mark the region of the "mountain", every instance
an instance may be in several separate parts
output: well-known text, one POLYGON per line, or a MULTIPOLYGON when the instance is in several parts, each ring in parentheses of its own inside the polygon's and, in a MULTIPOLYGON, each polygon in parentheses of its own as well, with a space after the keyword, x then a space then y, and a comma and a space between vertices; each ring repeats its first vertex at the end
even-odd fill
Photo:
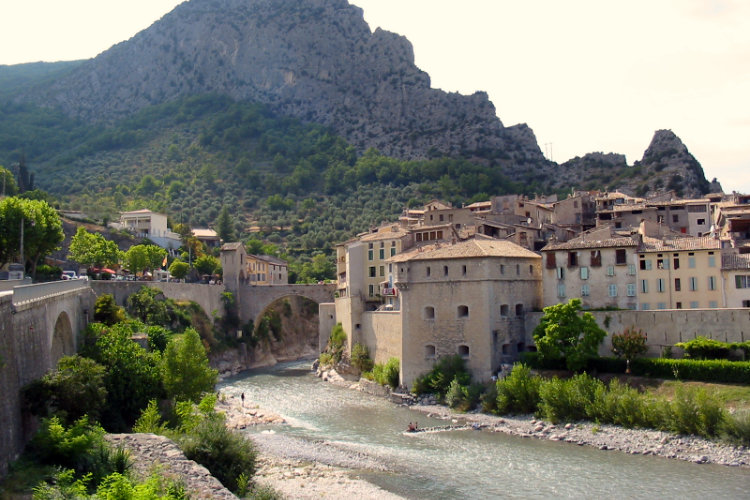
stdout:
POLYGON ((392 157, 412 159, 438 155, 482 157, 495 153, 518 162, 545 163, 531 129, 525 126, 504 127, 486 93, 480 92, 467 96, 430 88, 430 77, 415 66, 412 44, 402 36, 379 29, 372 33, 364 20, 362 10, 344 0, 193 0, 183 3, 146 30, 104 52, 53 84, 35 88, 24 94, 22 98, 62 109, 68 114, 85 120, 111 122, 144 108, 187 95, 214 93, 268 105, 275 113, 329 126, 362 151, 372 147, 392 157))
MULTIPOLYGON (((561 165, 563 171, 568 171, 568 176, 577 175, 586 180, 585 189, 592 189, 596 186, 605 186, 610 189, 616 189, 632 195, 645 196, 665 191, 674 191, 679 197, 696 198, 713 190, 711 184, 705 178, 701 165, 677 136, 670 130, 657 130, 654 135, 641 160, 635 162, 632 166, 628 166, 624 155, 612 153, 590 153, 581 157, 576 157, 561 165)), ((573 183, 574 179, 566 177, 564 183, 573 183)), ((717 182, 716 188, 721 189, 717 182)))
POLYGON ((0 163, 10 164, 24 153, 39 186, 61 197, 63 203, 84 210, 96 218, 111 217, 124 208, 153 208, 195 225, 210 224, 223 205, 233 206, 244 227, 291 228, 307 248, 318 248, 399 212, 405 204, 440 197, 458 204, 509 192, 537 193, 581 189, 621 189, 644 195, 648 190, 674 188, 689 196, 709 189, 699 164, 674 134, 658 131, 642 160, 631 166, 617 153, 590 153, 559 165, 543 158, 532 129, 524 124, 505 127, 484 92, 466 96, 431 88, 429 76, 415 66, 412 45, 402 36, 378 29, 372 32, 364 20, 362 10, 344 0, 193 0, 183 3, 147 29, 89 60, 62 64, 0 67, 0 163), (312 225, 318 234, 298 221, 315 213, 326 213, 326 224, 312 225), (339 214, 344 199, 351 213, 339 214))

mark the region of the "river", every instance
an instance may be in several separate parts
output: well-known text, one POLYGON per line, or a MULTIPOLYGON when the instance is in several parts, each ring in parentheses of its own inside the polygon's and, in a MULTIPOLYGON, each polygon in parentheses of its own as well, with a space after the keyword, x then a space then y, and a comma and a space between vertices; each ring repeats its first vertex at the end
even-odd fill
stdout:
MULTIPOLYGON (((489 432, 465 431, 407 434, 402 433, 410 421, 419 420, 420 427, 445 425, 446 421, 429 418, 383 399, 323 382, 309 372, 309 362, 285 363, 269 369, 249 371, 221 383, 223 390, 236 394, 243 392, 248 400, 284 417, 290 425, 274 426, 273 430, 279 435, 310 441, 332 443, 337 447, 371 457, 388 471, 357 471, 357 475, 386 490, 412 499, 460 498, 685 498, 750 498, 750 470, 716 465, 700 465, 657 457, 634 455, 559 442, 524 438, 489 432)), ((247 431, 260 433, 269 430, 259 427, 247 431)))

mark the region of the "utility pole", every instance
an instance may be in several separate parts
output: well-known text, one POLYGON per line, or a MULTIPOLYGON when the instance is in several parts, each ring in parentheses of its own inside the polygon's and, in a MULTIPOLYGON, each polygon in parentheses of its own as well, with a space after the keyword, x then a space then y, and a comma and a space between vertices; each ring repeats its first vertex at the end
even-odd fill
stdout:
POLYGON ((21 219, 20 228, 20 261, 21 263, 24 267, 24 274, 25 276, 25 271, 24 248, 24 218, 22 215, 21 219))
POLYGON ((545 151, 547 154, 547 156, 550 161, 554 161, 553 158, 552 146, 553 144, 552 142, 548 142, 546 143, 545 144, 545 151))

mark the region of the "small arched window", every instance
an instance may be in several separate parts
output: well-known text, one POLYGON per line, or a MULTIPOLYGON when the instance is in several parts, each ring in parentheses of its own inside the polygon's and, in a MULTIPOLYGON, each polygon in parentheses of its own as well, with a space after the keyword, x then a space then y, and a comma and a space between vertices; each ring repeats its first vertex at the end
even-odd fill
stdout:
POLYGON ((458 348, 458 353, 461 357, 466 358, 470 357, 469 356, 470 352, 469 346, 465 345, 459 345, 458 348))
POLYGON ((502 304, 500 307, 500 313, 501 317, 507 317, 509 314, 509 305, 507 304, 502 304))
POLYGON ((524 313, 524 308, 523 304, 516 304, 515 308, 515 312, 516 316, 522 316, 524 313))
POLYGON ((424 315, 425 319, 434 319, 435 317, 435 311, 434 307, 430 306, 426 306, 424 310, 424 315))
POLYGON ((436 348, 434 345, 428 344, 429 345, 425 345, 425 357, 428 359, 434 359, 436 356, 436 348))
POLYGON ((458 318, 468 318, 469 314, 469 310, 468 306, 464 305, 460 305, 459 307, 458 305, 457 312, 458 318))

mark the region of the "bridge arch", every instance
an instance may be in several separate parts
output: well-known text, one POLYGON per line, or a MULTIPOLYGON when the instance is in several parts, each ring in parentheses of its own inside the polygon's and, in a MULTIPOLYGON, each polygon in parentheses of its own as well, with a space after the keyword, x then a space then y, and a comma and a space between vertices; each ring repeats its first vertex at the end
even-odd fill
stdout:
POLYGON ((50 360, 53 367, 57 362, 62 356, 72 355, 76 352, 74 340, 74 336, 70 319, 67 312, 63 311, 58 315, 53 329, 50 347, 50 360))
POLYGON ((272 304, 283 298, 298 296, 319 304, 333 301, 336 284, 294 285, 289 285, 247 285, 241 286, 237 292, 238 298, 238 304, 240 320, 244 323, 251 319, 256 326, 267 308, 272 304))

